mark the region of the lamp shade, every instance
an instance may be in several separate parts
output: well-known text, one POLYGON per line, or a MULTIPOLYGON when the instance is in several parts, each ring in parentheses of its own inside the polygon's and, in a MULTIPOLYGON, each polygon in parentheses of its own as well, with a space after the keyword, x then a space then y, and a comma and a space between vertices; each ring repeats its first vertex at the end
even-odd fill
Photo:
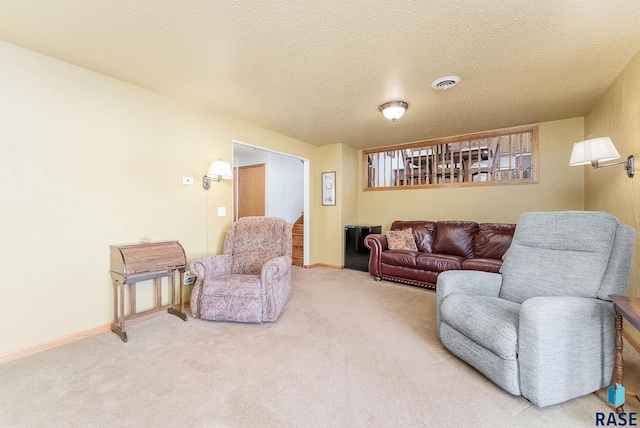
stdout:
POLYGON ((407 109, 409 105, 405 102, 401 101, 392 101, 379 106, 380 110, 385 117, 393 122, 402 117, 407 109))
POLYGON ((212 162, 206 176, 210 178, 221 179, 232 179, 233 177, 231 167, 229 163, 222 160, 218 160, 212 162))
POLYGON ((609 137, 600 137, 574 143, 569 164, 571 166, 583 165, 591 163, 611 160, 620 158, 620 155, 609 137))

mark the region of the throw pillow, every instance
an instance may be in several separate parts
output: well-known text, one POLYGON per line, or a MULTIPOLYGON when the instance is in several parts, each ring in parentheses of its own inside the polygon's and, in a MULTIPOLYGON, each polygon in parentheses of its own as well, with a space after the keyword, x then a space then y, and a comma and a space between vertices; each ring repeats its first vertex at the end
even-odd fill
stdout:
POLYGON ((418 251, 412 231, 412 229, 405 229, 401 230, 389 230, 386 234, 388 247, 389 249, 418 251))

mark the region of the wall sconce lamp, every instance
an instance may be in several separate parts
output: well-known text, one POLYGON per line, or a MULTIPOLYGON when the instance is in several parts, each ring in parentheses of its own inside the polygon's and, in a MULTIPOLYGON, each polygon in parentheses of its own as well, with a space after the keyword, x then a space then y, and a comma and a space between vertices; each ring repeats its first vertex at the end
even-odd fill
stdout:
POLYGON ((403 101, 391 101, 393 102, 388 102, 379 106, 379 109, 386 118, 394 122, 403 116, 408 107, 407 103, 403 101))
POLYGON ((602 165, 598 162, 613 160, 622 157, 617 150, 609 137, 598 137, 574 143, 570 159, 569 165, 572 166, 584 165, 590 163, 594 169, 618 165, 624 165, 624 168, 629 178, 634 177, 634 155, 628 156, 626 161, 619 162, 602 165))
POLYGON ((229 163, 220 159, 212 162, 207 173, 203 178, 203 187, 205 190, 209 190, 211 181, 219 182, 223 179, 233 179, 231 167, 229 163))

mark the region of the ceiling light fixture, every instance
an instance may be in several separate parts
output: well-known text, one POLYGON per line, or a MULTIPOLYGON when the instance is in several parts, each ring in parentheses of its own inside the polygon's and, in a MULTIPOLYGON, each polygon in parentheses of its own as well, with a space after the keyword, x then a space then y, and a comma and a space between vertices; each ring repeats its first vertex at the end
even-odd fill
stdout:
POLYGON ((448 76, 437 79, 431 85, 433 89, 440 90, 446 90, 456 85, 460 80, 460 78, 456 76, 448 76))
POLYGON ((408 108, 408 104, 403 101, 391 101, 393 102, 388 102, 379 106, 379 109, 385 117, 393 122, 402 117, 408 108))

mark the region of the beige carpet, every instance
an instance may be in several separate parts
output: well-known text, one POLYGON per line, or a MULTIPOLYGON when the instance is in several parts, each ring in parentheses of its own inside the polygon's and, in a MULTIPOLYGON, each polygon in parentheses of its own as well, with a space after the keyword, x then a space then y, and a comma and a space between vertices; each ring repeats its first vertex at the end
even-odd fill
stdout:
MULTIPOLYGON (((522 398, 509 395, 442 347, 435 330, 435 292, 386 282, 377 283, 365 272, 316 268, 308 270, 294 267, 292 296, 285 312, 276 323, 259 325, 208 322, 190 318, 186 323, 168 314, 129 326, 127 344, 110 332, 0 365, 0 427, 149 427, 170 426, 201 427, 595 427, 596 412, 610 412, 605 390, 555 406, 539 409, 522 398)), ((625 348, 627 383, 631 386, 638 378, 640 359, 629 345, 625 348)), ((626 411, 639 411, 640 405, 629 400, 626 411)))

